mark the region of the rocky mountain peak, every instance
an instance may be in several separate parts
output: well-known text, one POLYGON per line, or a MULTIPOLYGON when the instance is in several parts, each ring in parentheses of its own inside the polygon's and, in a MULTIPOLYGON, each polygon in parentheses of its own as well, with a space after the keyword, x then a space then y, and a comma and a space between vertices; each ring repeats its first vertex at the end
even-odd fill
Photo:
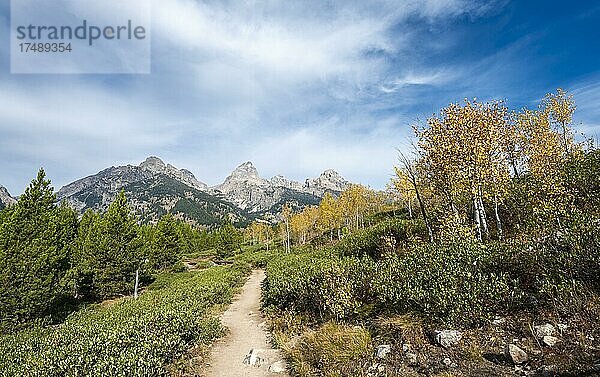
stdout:
POLYGON ((287 178, 279 174, 268 180, 260 177, 257 170, 251 162, 245 162, 237 167, 225 180, 222 184, 215 186, 214 190, 222 194, 225 198, 239 207, 250 212, 262 212, 276 208, 288 201, 303 203, 308 205, 317 204, 326 192, 338 194, 346 189, 349 183, 333 170, 327 170, 318 177, 313 179, 307 179, 305 184, 287 178))
POLYGON ((331 169, 328 169, 321 173, 320 178, 327 179, 334 179, 336 180, 343 179, 340 174, 336 171, 331 169))
POLYGON ((271 178, 270 182, 273 186, 278 187, 282 187, 292 189, 299 191, 303 191, 302 190, 303 187, 301 183, 293 180, 288 179, 282 175, 278 175, 271 178))
POLYGON ((143 162, 139 166, 140 169, 155 174, 163 174, 180 181, 189 186, 201 190, 206 190, 207 185, 197 180, 193 173, 185 169, 179 169, 170 164, 166 164, 159 158, 155 156, 150 156, 143 162))
POLYGON ((143 162, 139 165, 140 168, 151 171, 156 172, 161 172, 165 171, 167 167, 165 163, 159 158, 154 156, 150 156, 143 162))
POLYGON ((237 167, 232 173, 230 177, 240 178, 244 179, 245 178, 260 178, 257 170, 254 166, 252 162, 245 162, 237 167))
POLYGON ((2 208, 16 203, 16 199, 13 198, 10 194, 6 188, 0 185, 0 208, 2 208))
POLYGON ((312 179, 307 179, 304 186, 306 190, 318 196, 323 196, 325 192, 341 192, 345 190, 350 184, 350 183, 341 176, 336 170, 329 169, 321 173, 319 177, 312 179))

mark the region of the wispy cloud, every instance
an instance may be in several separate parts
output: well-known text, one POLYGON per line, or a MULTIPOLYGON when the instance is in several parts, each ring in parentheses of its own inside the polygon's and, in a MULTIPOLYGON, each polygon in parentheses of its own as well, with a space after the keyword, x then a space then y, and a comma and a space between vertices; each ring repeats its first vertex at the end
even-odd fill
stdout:
MULTIPOLYGON (((240 161, 253 160, 265 177, 281 173, 297 179, 316 175, 326 168, 336 168, 351 179, 383 188, 396 157, 395 147, 401 145, 415 120, 429 115, 447 103, 467 96, 536 97, 542 90, 538 84, 523 85, 537 70, 527 52, 534 41, 524 32, 516 42, 504 43, 495 52, 480 52, 472 45, 462 43, 465 36, 452 28, 500 12, 506 1, 449 0, 288 2, 271 0, 221 1, 155 0, 153 4, 152 44, 153 56, 151 76, 0 76, 3 89, 0 99, 0 181, 14 193, 20 193, 39 165, 45 165, 58 186, 113 164, 140 162, 147 154, 159 155, 172 164, 191 169, 199 179, 211 184, 219 183, 240 161)), ((0 29, 7 32, 6 18, 0 18, 0 29)), ((586 114, 600 118, 591 108, 586 114)), ((4 16, 8 10, 0 7, 4 16)))

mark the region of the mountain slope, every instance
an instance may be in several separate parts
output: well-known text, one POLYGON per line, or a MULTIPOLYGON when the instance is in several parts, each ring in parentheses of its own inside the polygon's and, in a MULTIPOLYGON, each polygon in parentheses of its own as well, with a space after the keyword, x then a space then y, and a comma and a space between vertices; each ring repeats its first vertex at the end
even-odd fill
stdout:
POLYGON ((159 159, 155 157, 150 157, 138 166, 131 165, 108 168, 94 175, 82 179, 65 186, 59 190, 57 196, 59 201, 65 200, 81 213, 88 209, 102 211, 106 209, 120 190, 124 190, 131 206, 144 222, 150 222, 155 221, 165 213, 170 212, 180 218, 193 223, 208 225, 221 222, 226 216, 231 215, 235 222, 246 222, 250 218, 245 212, 218 196, 204 191, 207 186, 199 181, 188 170, 180 170, 170 165, 166 165, 159 159))
POLYGON ((0 210, 8 206, 16 203, 16 199, 11 196, 6 188, 0 185, 0 210))
POLYGON ((137 166, 131 165, 112 167, 69 184, 60 189, 57 195, 58 201, 66 201, 80 213, 88 209, 104 212, 120 190, 124 190, 131 206, 145 223, 155 221, 162 215, 169 212, 186 221, 207 225, 218 223, 227 216, 232 216, 235 222, 244 223, 258 217, 269 219, 277 217, 286 202, 294 209, 301 209, 309 205, 317 205, 326 191, 337 195, 350 184, 336 172, 329 169, 316 178, 306 180, 304 184, 291 180, 279 175, 268 180, 261 177, 252 163, 247 162, 239 166, 221 184, 211 188, 199 181, 188 170, 175 168, 156 157, 150 157, 137 166))
POLYGON ((308 205, 314 205, 319 203, 325 192, 330 192, 336 195, 348 187, 349 183, 333 170, 327 170, 317 178, 307 179, 304 185, 296 181, 290 180, 280 175, 276 176, 269 180, 260 177, 257 170, 251 162, 246 162, 238 167, 227 177, 223 183, 212 188, 216 193, 220 193, 231 202, 250 213, 263 214, 275 214, 280 212, 282 206, 288 201, 294 208, 302 208, 308 205))
POLYGON ((246 162, 235 169, 225 180, 222 184, 214 187, 215 192, 224 194, 225 198, 240 208, 250 212, 261 212, 269 210, 281 193, 286 188, 281 188, 276 191, 269 181, 260 177, 256 169, 251 162, 246 162))

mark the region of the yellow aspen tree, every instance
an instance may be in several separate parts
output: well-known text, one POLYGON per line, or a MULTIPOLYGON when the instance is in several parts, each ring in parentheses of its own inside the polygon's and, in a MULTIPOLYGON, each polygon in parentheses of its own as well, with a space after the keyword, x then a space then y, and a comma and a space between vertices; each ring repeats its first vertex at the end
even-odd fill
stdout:
MULTIPOLYGON (((502 193, 499 187, 509 179, 508 160, 502 140, 508 123, 508 111, 502 102, 481 103, 465 100, 465 105, 451 104, 442 110, 439 116, 434 116, 428 119, 426 127, 417 131, 424 165, 430 175, 434 188, 447 199, 450 210, 458 219, 459 213, 457 204, 469 197, 472 204, 473 215, 477 236, 480 240, 488 236, 489 232, 485 207, 485 200, 494 200, 497 215, 497 204, 502 193)), ((501 232, 500 217, 496 216, 498 230, 501 232)))
POLYGON ((283 232, 284 238, 283 240, 286 254, 291 252, 291 221, 293 216, 293 212, 290 206, 286 203, 282 209, 281 216, 283 220, 283 232))
POLYGON ((340 238, 340 230, 342 226, 342 221, 343 221, 341 208, 336 198, 331 193, 327 192, 324 196, 319 205, 320 211, 319 225, 323 231, 329 232, 330 237, 330 241, 332 241, 334 231, 337 231, 338 239, 340 238))
POLYGON ((551 119, 554 124, 559 130, 561 136, 565 154, 571 154, 573 143, 573 137, 571 127, 572 118, 576 108, 576 106, 572 95, 568 95, 566 91, 560 88, 558 88, 556 93, 547 94, 543 102, 544 106, 548 109, 551 119))

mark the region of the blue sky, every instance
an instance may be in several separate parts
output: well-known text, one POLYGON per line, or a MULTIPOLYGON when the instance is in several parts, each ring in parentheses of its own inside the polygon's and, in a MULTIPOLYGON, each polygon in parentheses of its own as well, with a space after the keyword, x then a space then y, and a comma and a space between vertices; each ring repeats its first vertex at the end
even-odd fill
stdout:
POLYGON ((576 96, 578 129, 593 137, 600 133, 600 3, 596 1, 474 1, 446 0, 402 1, 214 1, 174 0, 154 2, 152 18, 152 73, 148 75, 11 75, 8 42, 10 14, 8 0, 0 0, 0 29, 4 46, 0 54, 0 182, 13 194, 20 194, 41 165, 46 169, 56 188, 109 166, 141 162, 146 156, 157 155, 173 165, 191 170, 200 180, 212 185, 220 183, 236 165, 251 160, 265 178, 278 174, 301 180, 332 167, 351 180, 382 189, 391 176, 397 156, 395 148, 404 146, 413 126, 447 104, 464 98, 507 99, 510 108, 535 107, 544 94, 562 86, 576 96))

